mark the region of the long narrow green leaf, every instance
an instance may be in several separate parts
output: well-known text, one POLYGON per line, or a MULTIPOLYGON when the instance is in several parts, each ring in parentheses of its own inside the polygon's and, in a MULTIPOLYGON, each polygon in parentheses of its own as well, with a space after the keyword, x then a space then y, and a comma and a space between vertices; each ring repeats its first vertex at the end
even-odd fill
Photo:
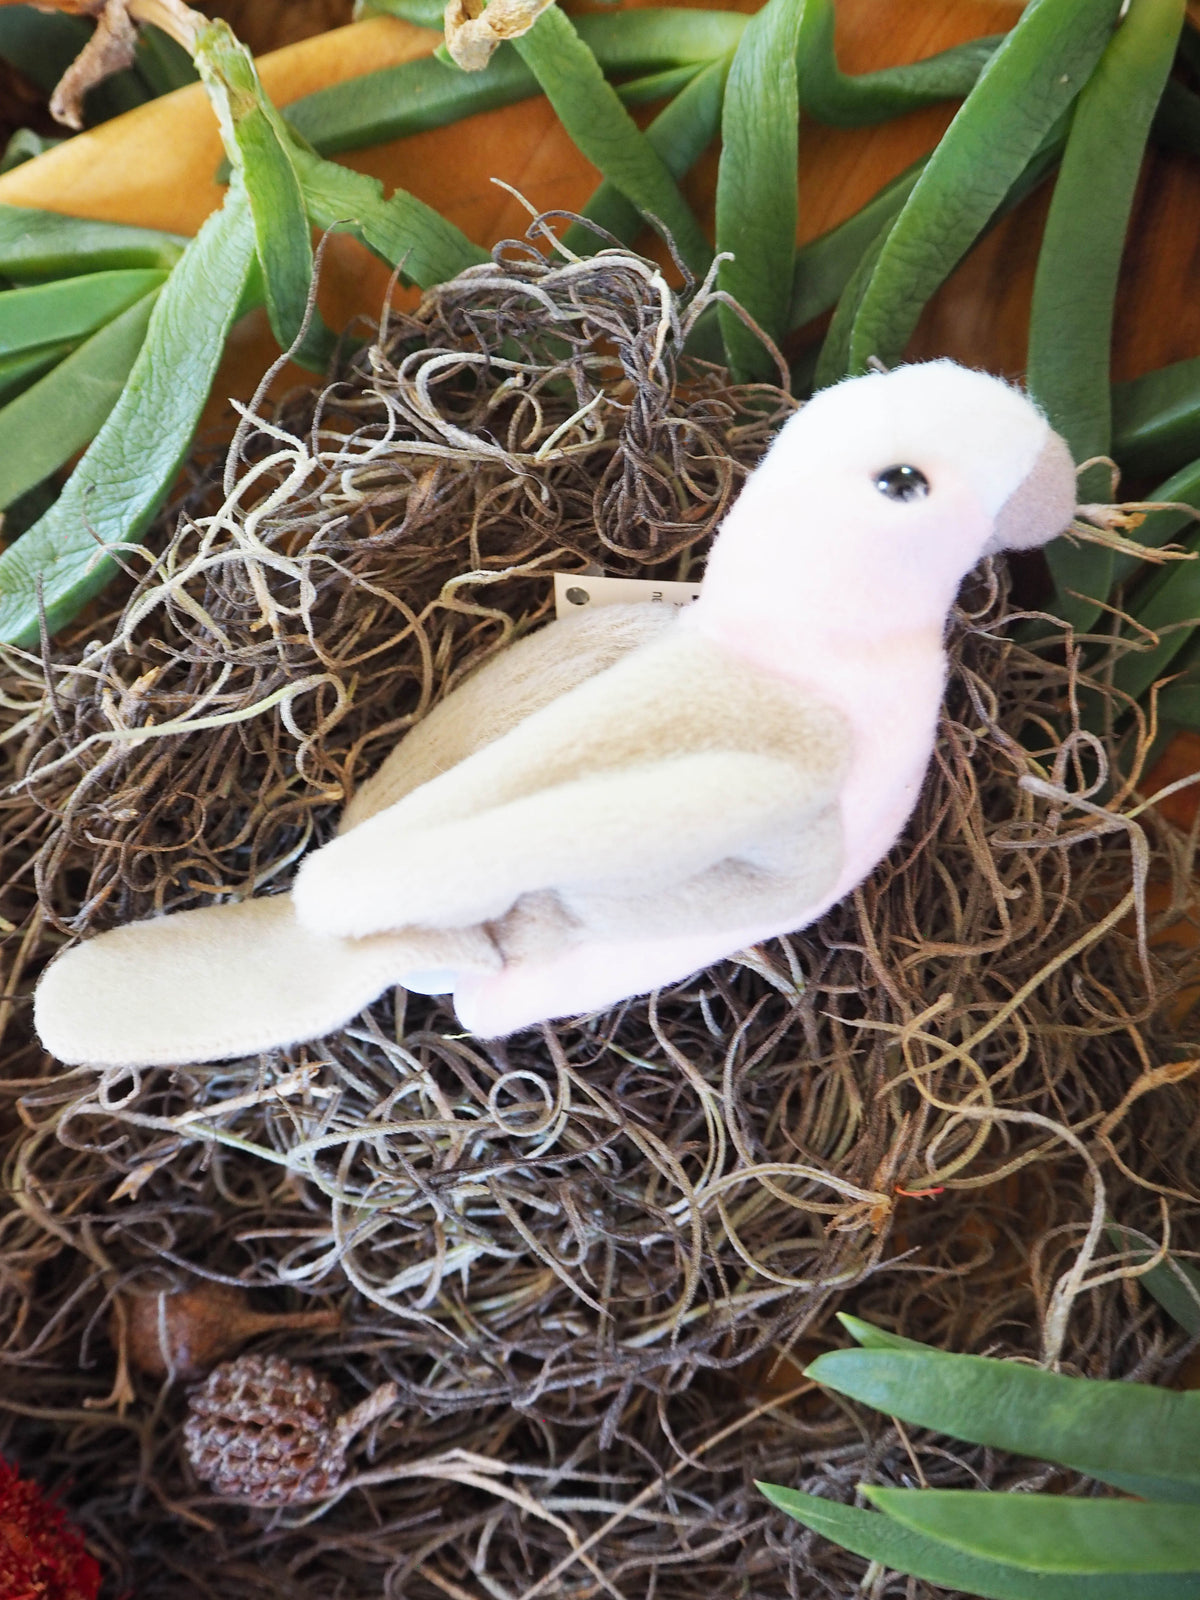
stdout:
POLYGON ((635 107, 674 97, 687 87, 704 68, 705 63, 687 63, 681 66, 666 69, 615 84, 614 88, 623 105, 627 107, 635 107))
MULTIPOLYGON (((541 92, 536 78, 511 45, 503 44, 482 71, 467 73, 431 55, 334 85, 293 102, 286 111, 287 123, 323 155, 331 155, 445 126, 467 116, 519 102, 541 92)), ((644 78, 699 66, 728 56, 736 47, 748 19, 738 13, 683 10, 675 8, 580 16, 571 21, 607 76, 644 78)))
MULTIPOLYGON (((702 69, 687 87, 651 123, 644 134, 676 180, 681 179, 710 144, 719 127, 727 64, 720 60, 702 69)), ((581 214, 626 244, 632 244, 646 224, 640 212, 611 181, 600 184, 581 214)), ((581 224, 573 224, 563 237, 566 247, 584 255, 604 247, 604 240, 581 224)))
MULTIPOLYGON (((1132 0, 1131 7, 1079 96, 1041 246, 1033 293, 1027 365, 1028 386, 1079 462, 1109 453, 1111 438, 1110 359, 1117 280, 1135 189, 1152 120, 1173 60, 1184 17, 1184 0, 1132 0)), ((1081 631, 1094 624, 1113 584, 1113 553, 1101 547, 1058 538, 1045 551, 1057 591, 1052 606, 1056 613, 1081 631)), ((1107 494, 1107 472, 1100 466, 1080 480, 1080 500, 1099 501, 1107 494)))
POLYGON ((846 1313, 837 1313, 837 1319, 860 1347, 870 1349, 899 1349, 929 1351, 936 1348, 875 1326, 861 1319, 846 1313))
POLYGON ((241 168, 252 214, 269 320, 277 343, 304 364, 320 372, 327 364, 334 340, 314 313, 302 347, 293 349, 308 316, 313 274, 311 231, 299 178, 292 159, 293 138, 262 88, 252 56, 224 22, 216 20, 198 34, 195 60, 219 120, 228 157, 241 168))
POLYGON ((144 341, 157 291, 152 290, 59 363, 51 372, 0 410, 0 508, 7 506, 53 472, 95 437, 116 403, 144 341))
POLYGON ((594 54, 557 5, 549 5, 528 33, 515 40, 515 47, 547 95, 566 131, 584 156, 648 218, 669 235, 683 260, 697 277, 703 277, 712 259, 712 249, 661 157, 634 122, 606 80, 594 54))
MULTIPOLYGON (((1166 1258, 1139 1275, 1136 1281, 1190 1336, 1200 1335, 1200 1270, 1169 1254, 1166 1258)), ((1140 1265, 1152 1259, 1153 1253, 1139 1240, 1120 1227, 1110 1226, 1107 1231, 1115 1246, 1132 1257, 1134 1264, 1140 1265)))
MULTIPOLYGON (((850 369, 850 345, 858 310, 900 210, 885 204, 875 214, 877 233, 865 246, 860 260, 847 278, 816 367, 816 386, 823 387, 844 377, 850 369)), ((982 238, 1042 183, 1059 161, 1065 138, 1065 120, 1054 127, 984 227, 982 238)), ((846 258, 844 254, 835 255, 831 247, 828 265, 833 281, 838 267, 844 269, 846 258)), ((802 251, 797 256, 796 283, 800 282, 802 251)), ((919 169, 909 189, 909 194, 921 175, 919 169)), ((848 229, 858 220, 856 216, 842 226, 848 229)), ((793 317, 798 308, 793 298, 793 317)), ((897 183, 910 176, 904 173, 897 183)), ((815 240, 811 250, 822 242, 815 240)))
MULTIPOLYGON (((1188 550, 1197 548, 1198 519, 1183 510, 1149 512, 1144 523, 1128 532, 1129 538, 1150 548, 1157 548, 1177 540, 1180 534, 1191 534, 1181 542, 1188 550)), ((1175 503, 1200 509, 1200 458, 1187 464, 1151 491, 1146 498, 1148 502, 1175 503)), ((1139 588, 1134 614, 1140 618, 1147 602, 1165 588, 1176 588, 1189 593, 1200 561, 1165 565, 1139 588)), ((1121 581, 1135 571, 1141 563, 1134 555, 1117 553, 1114 563, 1116 581, 1121 581)), ((1192 615, 1188 604, 1172 608, 1181 614, 1192 615)), ((1159 620, 1171 620, 1164 612, 1159 620)))
POLYGON ((886 226, 898 215, 929 158, 922 158, 881 189, 869 202, 844 222, 812 241, 797 252, 794 266, 792 296, 788 320, 789 328, 799 327, 823 313, 836 303, 864 256, 886 226))
POLYGON ((241 181, 236 176, 221 210, 208 219, 159 294, 144 342, 120 397, 50 511, 0 556, 0 640, 28 646, 39 637, 39 586, 50 630, 64 625, 112 576, 116 564, 103 548, 138 542, 169 489, 188 449, 254 259, 253 226, 241 181))
POLYGON ((572 18, 573 25, 593 53, 605 73, 613 77, 646 74, 676 66, 728 57, 736 50, 750 19, 736 12, 661 7, 642 10, 606 12, 572 18))
POLYGON ((458 228, 406 191, 399 190, 386 200, 380 182, 297 148, 291 154, 301 185, 310 219, 317 228, 349 231, 392 267, 400 266, 403 279, 423 287, 442 282, 469 266, 490 259, 487 252, 474 245, 458 228))
POLYGON ((0 398, 5 398, 26 387, 36 378, 70 354, 75 347, 74 341, 67 340, 39 345, 31 349, 0 357, 0 398))
POLYGON ((1158 706, 1161 724, 1170 729, 1182 728, 1200 729, 1200 683, 1195 682, 1194 674, 1184 676, 1186 680, 1170 684, 1158 697, 1158 706))
POLYGON ((143 268, 169 269, 180 259, 188 240, 168 233, 115 224, 101 223, 48 211, 0 204, 0 276, 19 282, 34 282, 109 270, 143 268))
MULTIPOLYGON (((687 62, 715 59, 735 49, 748 19, 737 12, 671 7, 652 7, 614 13, 594 13, 573 19, 578 30, 595 53, 606 71, 614 74, 651 72, 687 62)), ((368 0, 362 10, 400 16, 409 21, 441 30, 444 9, 443 0, 368 0)))
MULTIPOLYGON (((839 1313, 837 1318, 859 1345, 866 1349, 905 1350, 932 1353, 934 1348, 872 1326, 854 1317, 839 1313)), ((1105 1481, 1133 1494, 1146 1498, 1177 1499, 1177 1495, 1171 1484, 1139 1475, 1119 1473, 1107 1473, 1105 1481)), ((1116 1231, 1109 1228, 1110 1236, 1116 1231)))
POLYGON ((900 358, 926 302, 964 254, 1091 73, 1110 38, 1122 0, 1033 0, 991 59, 927 164, 885 243, 856 317, 850 352, 851 370, 861 372, 872 356, 891 364, 900 358))
POLYGON ((1190 1574, 1200 1586, 1200 1509, 1183 1505, 1150 1504, 1128 1499, 1086 1499, 1063 1495, 990 1493, 977 1491, 866 1487, 863 1492, 880 1510, 912 1530, 980 1558, 1009 1564, 1033 1572, 1094 1576, 1114 1574, 1143 1575, 1154 1573, 1190 1574))
POLYGON ((847 281, 835 308, 815 368, 813 382, 816 389, 824 388, 841 380, 850 371, 853 330, 865 294, 871 282, 895 222, 894 216, 885 218, 847 281))
MULTIPOLYGON (((1176 659, 1193 640, 1200 621, 1200 559, 1166 565, 1142 586, 1127 607, 1140 627, 1159 637, 1159 643, 1123 654, 1113 669, 1113 684, 1123 693, 1138 699, 1174 666, 1176 659)), ((1133 538, 1152 548, 1187 535, 1181 542, 1186 551, 1200 551, 1200 531, 1195 520, 1182 511, 1162 511, 1150 513, 1142 525, 1131 532, 1133 538)), ((1200 508, 1200 459, 1153 490, 1150 499, 1166 502, 1179 502, 1200 508)), ((1136 568, 1136 558, 1119 553, 1113 565, 1118 581, 1136 568)))
POLYGON ((1113 427, 1111 453, 1125 472, 1139 475, 1169 473, 1200 456, 1200 357, 1171 364, 1125 383, 1112 387, 1112 415, 1113 427))
POLYGON ((514 104, 539 92, 535 77, 511 48, 502 45, 482 71, 468 73, 431 55, 340 83, 293 102, 285 111, 288 124, 323 155, 328 156, 442 127, 474 114, 514 104))
POLYGON ((1191 1576, 1149 1575, 1139 1580, 1134 1595, 1128 1577, 1053 1575, 1032 1574, 1004 1563, 981 1560, 916 1533, 883 1514, 867 1512, 779 1486, 759 1482, 758 1488, 774 1505, 809 1528, 858 1555, 880 1565, 983 1600, 1197 1600, 1196 1580, 1191 1576))
POLYGON ((1002 35, 979 38, 907 66, 888 68, 861 75, 846 75, 839 70, 834 47, 835 11, 833 0, 807 0, 798 56, 800 101, 804 111, 821 123, 843 126, 860 126, 885 121, 913 110, 949 99, 966 97, 1002 40, 1002 35))
POLYGON ((441 0, 357 0, 356 16, 367 16, 375 14, 394 15, 415 25, 441 30, 445 6, 441 0))
POLYGON ((1105 1481, 1113 1474, 1142 1475, 1147 1468, 1147 1439, 1155 1441, 1150 1464, 1165 1496, 1200 1501, 1200 1393, 1180 1393, 1143 1384, 1074 1379, 1026 1366, 975 1356, 897 1349, 855 1349, 823 1353, 805 1374, 844 1395, 906 1421, 974 1442, 1064 1464, 1105 1481))
MULTIPOLYGON (((797 164, 799 105, 795 60, 807 0, 771 0, 751 18, 736 52, 728 78, 722 120, 722 146, 716 191, 716 234, 718 251, 732 254, 719 268, 719 286, 745 308, 767 335, 779 343, 787 327, 798 215, 797 164)), ((739 380, 771 377, 775 366, 768 352, 727 305, 720 306, 719 317, 730 368, 739 380)))
POLYGON ((0 174, 6 173, 63 143, 62 139, 40 135, 26 126, 15 130, 9 138, 0 157, 0 174))
POLYGON ((9 5, 0 12, 0 57, 22 72, 47 99, 62 76, 86 44, 93 30, 82 18, 41 12, 32 5, 9 5))
POLYGON ((166 275, 161 269, 133 269, 97 273, 0 293, 0 354, 11 354, 56 340, 78 341, 116 316, 164 282, 166 275))

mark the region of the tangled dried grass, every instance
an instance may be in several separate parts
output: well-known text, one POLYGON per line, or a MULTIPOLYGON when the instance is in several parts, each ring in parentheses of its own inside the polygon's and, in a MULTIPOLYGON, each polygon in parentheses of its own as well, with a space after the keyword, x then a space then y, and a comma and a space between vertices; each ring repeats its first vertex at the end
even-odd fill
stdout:
MULTIPOLYGON (((2 684, 6 950, 0 1439, 64 1480, 113 1577, 143 1597, 533 1600, 533 1596, 788 1597, 858 1594, 863 1564, 778 1518, 753 1492, 755 1476, 846 1496, 860 1479, 1012 1482, 1012 1462, 905 1434, 826 1404, 798 1374, 838 1304, 940 1345, 1046 1357, 1092 1375, 1170 1376, 1184 1350, 1159 1313, 1104 1255, 1104 1214, 1185 1247, 1200 1242, 1194 1024, 1179 998, 1198 977, 1192 950, 1138 937, 1145 875, 1159 879, 1157 925, 1186 917, 1194 844, 1137 803, 1148 732, 1136 719, 1121 745, 1080 732, 1078 649, 1018 645, 1000 570, 979 574, 953 622, 953 668, 936 758, 916 816, 888 863, 818 925, 604 1015, 488 1044, 465 1036, 440 1002, 396 993, 331 1039, 242 1062, 134 1073, 60 1073, 29 1035, 27 997, 38 970, 65 938, 153 912, 280 886, 384 751, 467 671, 549 614, 551 567, 691 576, 727 505, 792 402, 681 356, 709 290, 677 302, 651 265, 623 252, 555 265, 513 242, 385 328, 328 392, 246 420, 227 464, 199 474, 185 507, 130 564, 119 603, 36 658, 11 652, 2 684), (281 1332, 268 1346, 318 1363, 352 1401, 394 1380, 401 1404, 373 1427, 361 1468, 331 1505, 266 1515, 221 1504, 188 1477, 180 1448, 181 1391, 133 1372, 114 1302, 164 1273, 262 1291, 263 1304, 337 1307, 341 1330, 307 1344, 281 1332)), ((875 1574, 871 1594, 926 1594, 924 1587, 875 1574)))

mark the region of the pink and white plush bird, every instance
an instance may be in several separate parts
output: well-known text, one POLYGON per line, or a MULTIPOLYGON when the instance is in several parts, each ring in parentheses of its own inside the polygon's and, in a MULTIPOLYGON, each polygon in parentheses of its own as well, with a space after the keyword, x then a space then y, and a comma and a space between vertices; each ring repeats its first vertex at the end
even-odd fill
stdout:
POLYGON ((846 381, 817 395, 785 425, 720 528, 697 603, 679 614, 652 605, 616 607, 553 623, 503 652, 431 712, 347 806, 339 836, 304 860, 291 894, 202 908, 125 926, 66 951, 45 972, 36 995, 35 1021, 44 1044, 66 1063, 143 1064, 221 1060, 333 1032, 391 985, 452 996, 461 1024, 483 1037, 601 1008, 676 980, 765 937, 803 928, 862 881, 890 848, 913 809, 931 753, 947 667, 942 638, 959 582, 984 554, 1042 545, 1072 521, 1076 473, 1067 447, 1025 395, 998 379, 940 360, 846 381))

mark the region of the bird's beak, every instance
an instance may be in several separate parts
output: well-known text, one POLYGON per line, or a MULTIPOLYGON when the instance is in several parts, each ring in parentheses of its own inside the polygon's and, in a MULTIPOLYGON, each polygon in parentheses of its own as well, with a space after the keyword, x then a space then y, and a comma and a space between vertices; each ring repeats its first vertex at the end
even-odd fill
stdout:
POLYGON ((993 532, 984 553, 993 554, 1001 550, 1020 550, 1041 546, 1068 528, 1076 510, 1076 468, 1070 452, 1062 437, 1051 431, 1030 470, 1002 506, 996 517, 993 532))

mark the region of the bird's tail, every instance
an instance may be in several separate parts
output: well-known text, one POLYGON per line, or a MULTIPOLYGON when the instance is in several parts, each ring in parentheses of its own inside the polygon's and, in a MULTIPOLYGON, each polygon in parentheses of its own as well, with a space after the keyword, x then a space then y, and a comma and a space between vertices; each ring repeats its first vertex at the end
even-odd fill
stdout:
POLYGON ((288 894, 157 917, 117 928, 66 951, 44 973, 35 996, 34 1023, 45 1047, 67 1064, 148 1066, 216 1061, 282 1047, 334 1032, 407 973, 447 972, 450 988, 458 971, 497 971, 502 959, 483 928, 447 931, 416 929, 358 939, 342 939, 307 930, 297 920, 288 894))

